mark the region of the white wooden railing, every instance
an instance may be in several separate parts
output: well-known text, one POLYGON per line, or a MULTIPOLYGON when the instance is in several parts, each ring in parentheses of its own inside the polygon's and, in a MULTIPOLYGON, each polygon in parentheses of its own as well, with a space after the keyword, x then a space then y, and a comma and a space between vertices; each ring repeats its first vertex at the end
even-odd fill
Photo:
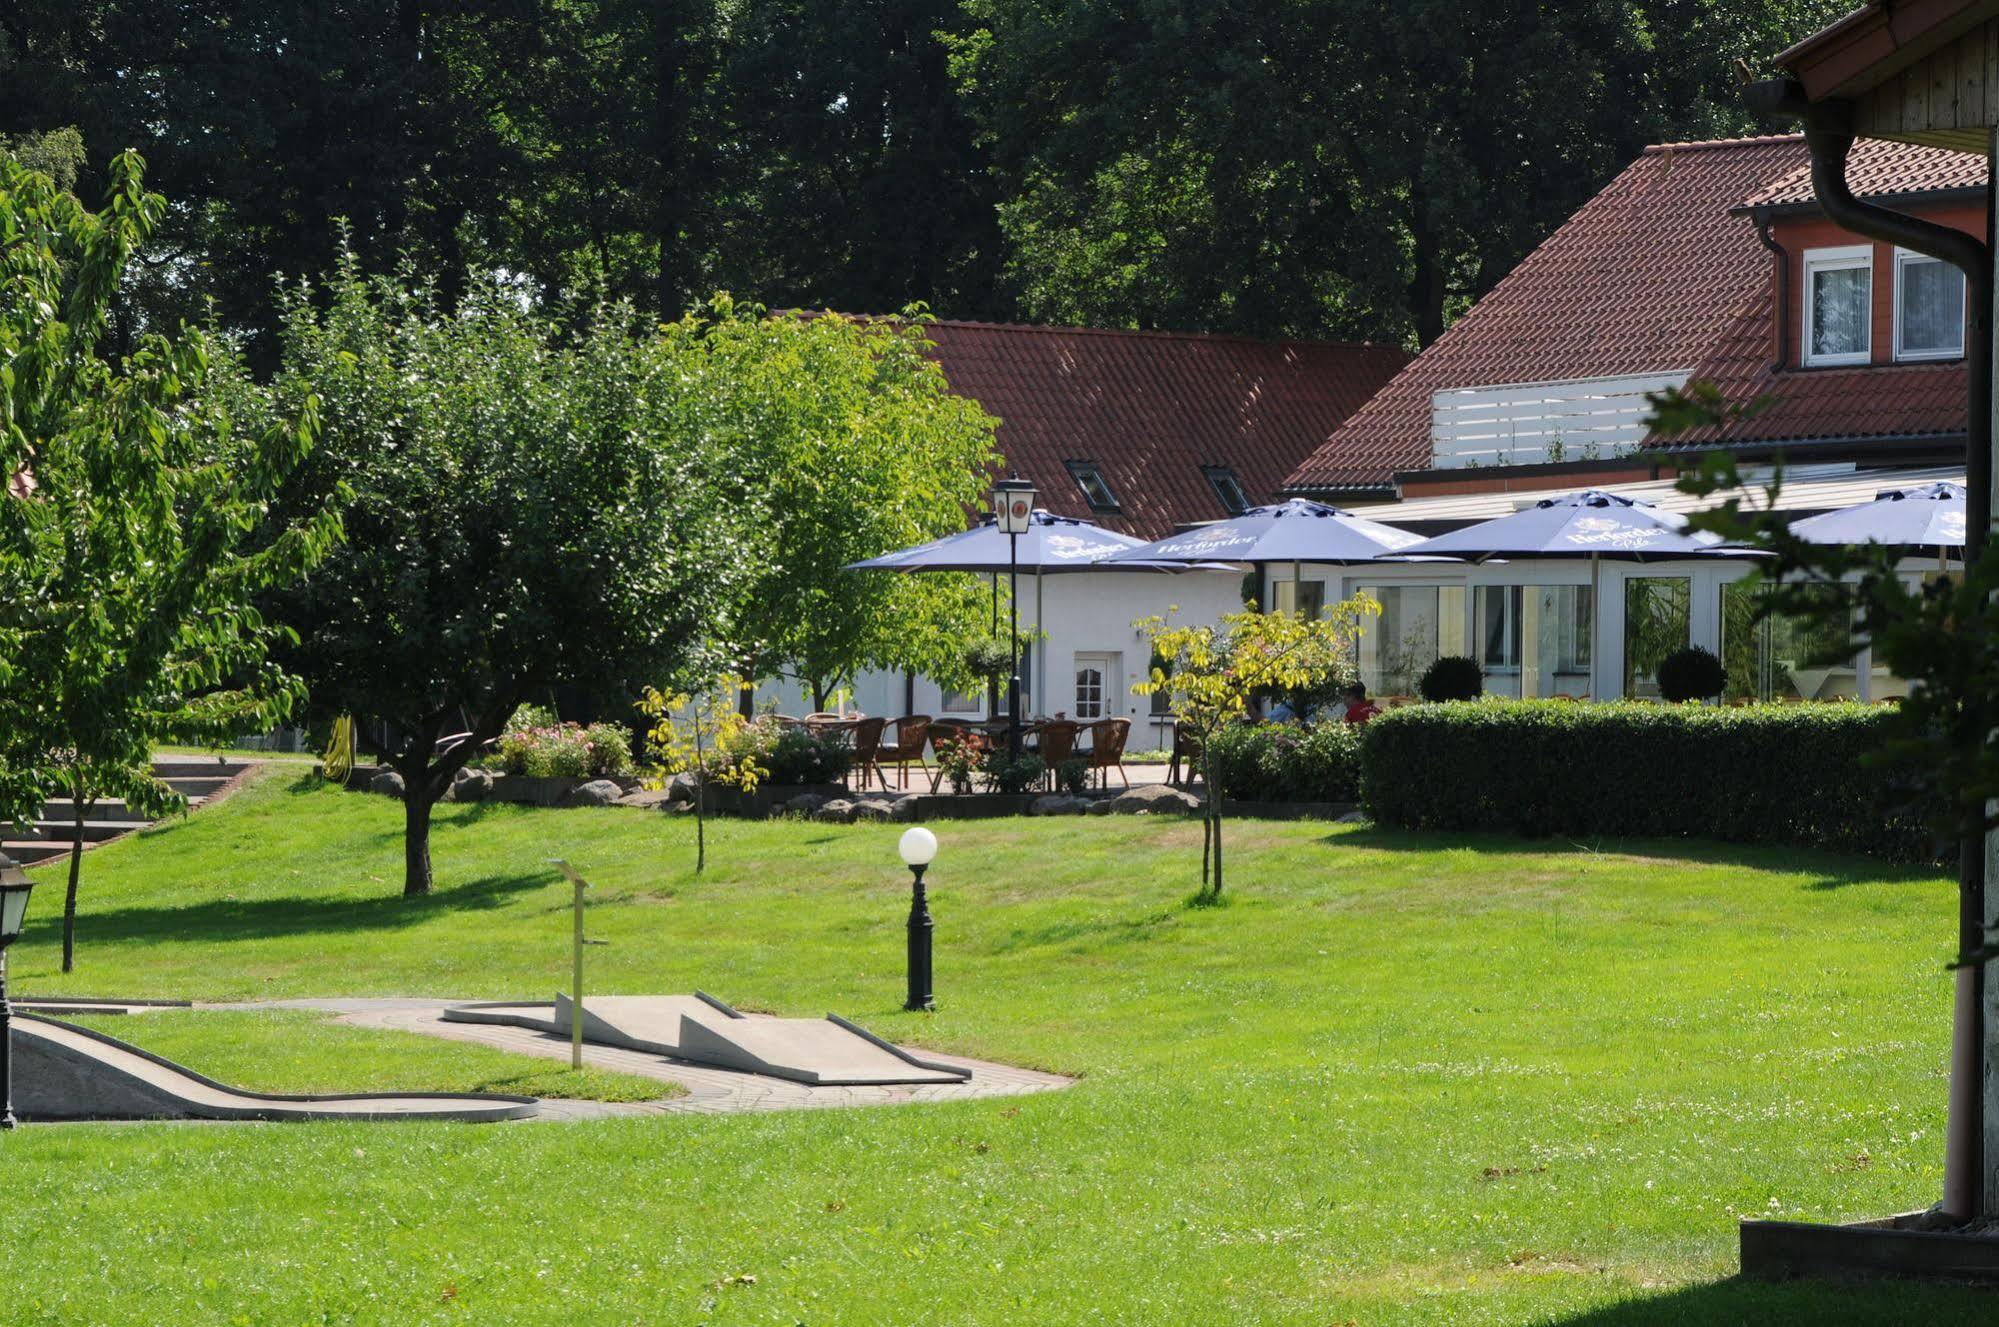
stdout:
POLYGON ((1485 467, 1610 458, 1632 452, 1648 434, 1646 394, 1684 385, 1690 375, 1687 370, 1660 373, 1441 389, 1432 393, 1433 465, 1437 468, 1485 467))

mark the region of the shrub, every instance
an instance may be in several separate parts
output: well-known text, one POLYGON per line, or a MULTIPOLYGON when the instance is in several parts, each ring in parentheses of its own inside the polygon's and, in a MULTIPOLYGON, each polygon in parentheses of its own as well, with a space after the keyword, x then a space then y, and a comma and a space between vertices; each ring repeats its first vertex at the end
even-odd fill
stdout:
MULTIPOLYGON (((768 783, 789 785, 835 783, 844 778, 851 764, 851 749, 831 735, 816 734, 808 730, 793 728, 777 732, 760 762, 768 771, 768 783)), ((762 730, 768 726, 760 723, 754 726, 762 730)))
POLYGON ((1085 760, 1074 757, 1061 761, 1056 768, 1056 784, 1060 791, 1072 796, 1080 796, 1088 792, 1091 772, 1089 763, 1085 760))
POLYGON ((1235 800, 1274 802, 1346 802, 1358 800, 1360 780, 1360 726, 1334 722, 1305 727, 1293 724, 1229 725, 1218 732, 1211 743, 1221 796, 1235 800))
POLYGON ((1418 684, 1419 692, 1425 700, 1436 702, 1463 701, 1478 699, 1483 693, 1483 673, 1477 661, 1465 656, 1442 656, 1435 660, 1422 675, 1418 684))
POLYGON ((1711 699, 1721 695, 1726 685, 1726 672, 1720 659, 1710 651, 1700 646, 1688 646, 1674 650, 1662 659, 1657 669, 1657 685, 1661 698, 1670 702, 1711 699))
MULTIPOLYGON (((630 735, 621 724, 603 723, 587 726, 571 723, 549 723, 536 726, 509 726, 497 743, 498 764, 503 773, 540 777, 585 778, 629 778, 636 769, 630 749, 630 735)), ((548 711, 538 711, 532 718, 546 716, 548 711)))
POLYGON ((1012 794, 1023 792, 1043 776, 1047 767, 1041 757, 1030 753, 1023 753, 1016 757, 1010 756, 1004 747, 994 745, 983 754, 979 767, 988 791, 1012 794))
POLYGON ((1899 861, 1933 860, 1939 851, 1926 823, 1935 808, 1916 799, 1906 771, 1862 761, 1882 750, 1894 715, 1884 708, 1850 704, 1777 705, 1722 708, 1553 701, 1484 701, 1398 709, 1363 725, 1362 762, 1366 806, 1377 822, 1404 828, 1511 831, 1531 836, 1693 837, 1742 842, 1781 842, 1861 852, 1899 861))

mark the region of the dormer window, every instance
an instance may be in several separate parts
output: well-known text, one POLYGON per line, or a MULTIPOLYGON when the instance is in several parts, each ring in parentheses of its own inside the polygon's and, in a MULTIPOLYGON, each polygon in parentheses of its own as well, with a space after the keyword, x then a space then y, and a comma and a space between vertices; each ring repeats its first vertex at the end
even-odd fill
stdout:
POLYGON ((1118 514, 1121 505, 1096 462, 1082 460, 1069 460, 1064 463, 1081 490, 1092 512, 1104 514, 1118 514))
POLYGON ((1231 467, 1212 465, 1202 467, 1203 473, 1219 499, 1228 515, 1233 516, 1242 514, 1250 504, 1238 477, 1231 467))
POLYGON ((1804 255, 1804 363, 1809 366, 1868 364, 1871 356, 1872 246, 1866 245, 1808 250, 1804 255))
POLYGON ((1894 354, 1897 361, 1961 358, 1964 352, 1965 280, 1961 269, 1932 257, 1900 249, 1896 251, 1895 283, 1894 354))

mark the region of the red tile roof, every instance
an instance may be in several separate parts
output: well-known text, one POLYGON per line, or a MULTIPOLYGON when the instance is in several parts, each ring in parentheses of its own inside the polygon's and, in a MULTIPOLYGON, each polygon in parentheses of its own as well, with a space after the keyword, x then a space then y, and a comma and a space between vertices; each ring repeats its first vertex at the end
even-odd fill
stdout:
POLYGON ((1768 257, 1748 220, 1729 214, 1734 204, 1807 160, 1802 136, 1785 136, 1651 147, 1581 208, 1379 393, 1341 426, 1287 479, 1287 488, 1318 490, 1381 485, 1397 470, 1427 467, 1431 457, 1431 395, 1443 388, 1632 374, 1691 367, 1703 360, 1746 305, 1769 282, 1768 257))
POLYGON ((1218 519, 1228 514, 1201 469, 1208 465, 1232 468, 1252 503, 1273 501, 1284 478, 1333 428, 1393 377, 1411 357, 1400 348, 1350 343, 1256 341, 1239 337, 940 321, 925 328, 954 391, 977 400, 1002 421, 996 440, 1007 461, 1039 486, 1042 505, 1058 514, 1082 517, 1143 538, 1162 537, 1181 524, 1218 519), (1093 513, 1066 462, 1094 461, 1120 503, 1118 516, 1093 513))
MULTIPOLYGON (((1849 187, 1857 196, 1899 196, 1949 190, 1983 189, 1987 180, 1987 158, 1982 154, 1951 151, 1889 140, 1862 139, 1855 143, 1846 168, 1849 187)), ((1811 205, 1815 200, 1809 164, 1801 166, 1750 195, 1741 205, 1748 208, 1811 205)))
MULTIPOLYGON (((1286 481, 1289 490, 1322 491, 1383 484, 1394 471, 1427 468, 1431 458, 1431 395, 1437 389, 1683 370, 1716 383, 1731 399, 1778 398, 1771 410, 1722 432, 1653 441, 1672 445, 1717 439, 1766 441, 1944 434, 1964 428, 1964 368, 1961 363, 1775 373, 1770 365, 1775 297, 1771 260, 1743 206, 1802 206, 1811 202, 1808 157, 1800 135, 1652 147, 1585 205, 1383 390, 1342 425, 1286 481)), ((1856 191, 1882 196, 1964 188, 1984 182, 1983 159, 1931 148, 1863 140, 1853 154, 1856 191)))

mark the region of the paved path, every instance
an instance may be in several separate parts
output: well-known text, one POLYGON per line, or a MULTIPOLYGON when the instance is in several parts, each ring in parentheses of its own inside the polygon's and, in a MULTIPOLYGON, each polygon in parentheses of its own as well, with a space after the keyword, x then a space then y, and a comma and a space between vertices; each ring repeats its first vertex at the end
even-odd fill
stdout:
MULTIPOLYGON (((691 1064, 650 1053, 586 1043, 583 1056, 587 1065, 680 1085, 687 1094, 654 1102, 624 1103, 543 1099, 541 1119, 569 1120, 615 1116, 675 1114, 718 1114, 754 1111, 869 1106, 990 1098, 1055 1090, 1072 1085, 1073 1078, 926 1051, 924 1057, 972 1070, 967 1082, 877 1086, 813 1086, 762 1075, 691 1064)), ((341 1021, 358 1026, 399 1030, 489 1046, 500 1050, 567 1061, 572 1051, 567 1037, 513 1026, 443 1022, 442 1010, 461 1001, 418 999, 303 999, 197 1005, 203 1009, 305 1009, 337 1013, 341 1021)))

